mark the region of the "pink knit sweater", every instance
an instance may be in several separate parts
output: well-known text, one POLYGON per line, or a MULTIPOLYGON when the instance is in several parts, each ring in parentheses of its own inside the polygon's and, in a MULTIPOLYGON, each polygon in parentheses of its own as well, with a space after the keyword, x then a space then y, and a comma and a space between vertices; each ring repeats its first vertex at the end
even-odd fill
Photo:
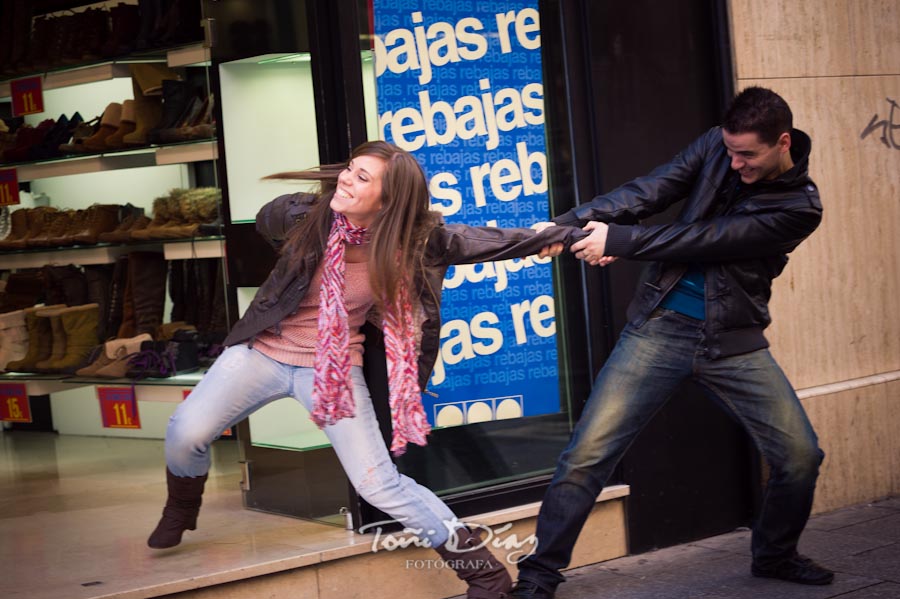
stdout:
MULTIPOLYGON (((296 366, 313 367, 316 347, 319 300, 319 291, 321 287, 321 264, 315 273, 305 297, 300 301, 297 311, 280 322, 281 334, 277 336, 273 329, 268 329, 257 336, 253 344, 254 348, 277 361, 296 366)), ((368 262, 347 262, 345 278, 345 303, 348 314, 348 326, 350 334, 350 347, 351 363, 356 366, 362 366, 362 360, 364 335, 359 331, 374 303, 369 282, 368 262)))

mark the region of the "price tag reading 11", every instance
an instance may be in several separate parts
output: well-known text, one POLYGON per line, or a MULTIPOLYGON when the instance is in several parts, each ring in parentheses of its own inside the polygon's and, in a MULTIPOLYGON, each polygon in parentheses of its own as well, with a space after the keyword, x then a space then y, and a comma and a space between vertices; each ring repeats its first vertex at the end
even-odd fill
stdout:
POLYGON ((103 428, 118 428, 137 429, 141 428, 139 415, 133 389, 129 387, 97 387, 97 393, 100 404, 103 428))
POLYGON ((20 202, 17 175, 16 169, 0 169, 0 206, 5 206, 19 204, 20 202))
POLYGON ((42 92, 42 80, 40 76, 35 76, 26 78, 14 80, 10 83, 10 91, 12 102, 12 112, 14 117, 29 115, 44 112, 44 106, 42 92))
POLYGON ((32 416, 30 410, 30 402, 27 394, 26 385, 23 383, 0 383, 0 421, 27 423, 32 422, 32 416))

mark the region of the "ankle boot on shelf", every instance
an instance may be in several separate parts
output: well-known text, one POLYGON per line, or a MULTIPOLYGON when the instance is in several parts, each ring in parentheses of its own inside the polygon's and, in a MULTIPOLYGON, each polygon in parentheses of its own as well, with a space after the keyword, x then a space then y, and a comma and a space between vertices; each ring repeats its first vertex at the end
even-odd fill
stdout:
POLYGON ((87 377, 112 378, 124 378, 127 371, 129 357, 139 352, 142 343, 153 340, 149 334, 142 334, 132 338, 110 340, 103 344, 103 350, 91 364, 76 371, 76 376, 87 377))
POLYGON ((135 120, 135 101, 131 99, 123 100, 121 117, 116 131, 104 140, 108 149, 113 150, 121 149, 125 148, 124 137, 134 132, 137 126, 135 120))
POLYGON ((0 245, 0 249, 26 249, 28 246, 28 240, 34 237, 39 237, 47 226, 52 222, 52 214, 58 211, 55 207, 42 206, 26 210, 26 218, 28 227, 23 237, 10 241, 6 241, 0 245))
POLYGON ((55 247, 66 245, 66 237, 76 216, 76 210, 64 209, 47 215, 45 225, 39 234, 26 240, 28 247, 55 247))
POLYGON ((177 546, 181 541, 184 530, 196 530, 197 519, 202 502, 202 495, 208 474, 196 477, 179 477, 174 475, 167 468, 166 472, 168 497, 161 518, 148 540, 148 546, 157 549, 167 548, 177 546))
POLYGON ((51 335, 52 335, 50 355, 34 364, 34 370, 38 372, 54 372, 52 363, 62 359, 66 353, 66 334, 61 321, 60 316, 61 312, 68 308, 56 308, 52 309, 40 310, 36 312, 37 317, 41 318, 45 318, 49 320, 51 335))
POLYGON ((99 343, 97 333, 99 314, 99 306, 95 304, 88 304, 80 306, 67 308, 59 313, 66 338, 66 346, 64 356, 58 360, 50 362, 49 367, 54 370, 70 374, 83 367, 92 351, 99 343))
POLYGON ((169 225, 170 221, 179 219, 177 212, 178 210, 178 201, 169 201, 173 196, 178 197, 188 192, 186 189, 171 189, 168 196, 161 196, 154 199, 152 207, 152 218, 144 228, 133 230, 130 234, 131 240, 144 241, 152 239, 166 239, 166 233, 163 229, 169 225))
POLYGON ((28 231, 28 217, 27 213, 29 209, 21 208, 9 212, 9 232, 0 242, 0 250, 8 249, 12 249, 16 242, 26 236, 28 231))
POLYGON ((132 229, 138 230, 146 226, 151 219, 144 217, 144 209, 129 203, 120 207, 119 216, 119 223, 117 227, 111 231, 101 232, 98 236, 98 241, 106 243, 124 243, 131 240, 130 233, 132 229), (142 223, 142 219, 146 219, 146 223, 142 223))
POLYGON ((512 587, 512 581, 504 565, 497 560, 483 544, 480 538, 467 528, 460 528, 451 533, 450 539, 436 550, 444 561, 456 571, 457 577, 468 583, 467 599, 502 599, 508 597, 512 587))
POLYGON ((21 360, 27 355, 29 336, 25 321, 25 310, 17 310, 16 311, 0 314, 0 371, 5 371, 9 362, 21 360))
POLYGON ((19 360, 9 362, 6 366, 6 371, 17 372, 35 372, 34 368, 37 362, 45 360, 50 356, 52 349, 52 333, 50 327, 50 322, 48 318, 39 318, 36 312, 50 308, 62 308, 66 306, 54 305, 55 306, 26 308, 24 312, 25 322, 28 333, 28 349, 26 355, 19 360))
POLYGON ((94 204, 86 209, 84 222, 82 226, 74 229, 70 238, 75 245, 94 245, 98 242, 100 233, 113 231, 119 224, 119 214, 121 206, 114 204, 94 204))
POLYGON ((90 137, 84 140, 81 147, 88 152, 104 152, 110 149, 106 143, 106 139, 112 135, 118 130, 122 115, 122 104, 115 102, 111 102, 105 109, 101 118, 99 129, 90 137))

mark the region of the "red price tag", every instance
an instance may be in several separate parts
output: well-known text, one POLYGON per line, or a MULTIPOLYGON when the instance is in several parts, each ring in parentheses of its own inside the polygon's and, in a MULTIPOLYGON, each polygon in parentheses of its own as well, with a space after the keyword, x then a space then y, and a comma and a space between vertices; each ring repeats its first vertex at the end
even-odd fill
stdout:
POLYGON ((23 383, 0 383, 0 421, 27 423, 32 422, 32 417, 30 409, 30 402, 27 394, 26 385, 23 383))
POLYGON ((0 206, 14 205, 20 203, 17 175, 16 169, 0 169, 0 206))
MULTIPOLYGON (((232 437, 233 433, 232 428, 228 427, 221 435, 221 437, 232 437)), ((191 389, 183 389, 183 399, 187 399, 192 391, 191 389)))
POLYGON ((15 80, 10 83, 10 90, 12 102, 12 112, 14 117, 22 116, 40 113, 44 111, 44 106, 42 92, 42 79, 39 75, 26 78, 15 80))
POLYGON ((140 429, 141 427, 139 415, 133 389, 129 387, 97 387, 97 394, 100 404, 103 428, 117 428, 140 429))

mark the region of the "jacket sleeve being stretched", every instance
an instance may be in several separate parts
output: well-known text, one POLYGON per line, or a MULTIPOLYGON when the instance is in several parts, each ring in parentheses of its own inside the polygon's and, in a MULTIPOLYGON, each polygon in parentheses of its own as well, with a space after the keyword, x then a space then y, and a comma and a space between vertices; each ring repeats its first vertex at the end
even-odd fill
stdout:
POLYGON ((563 243, 566 250, 573 243, 586 236, 587 232, 577 228, 565 226, 550 226, 540 233, 528 228, 505 228, 472 226, 461 224, 438 225, 431 233, 427 242, 426 259, 432 265, 442 264, 446 265, 463 264, 521 258, 539 253, 542 248, 558 242, 563 243))
POLYGON ((659 225, 624 225, 611 224, 608 231, 605 251, 606 255, 642 260, 682 261, 687 262, 720 262, 761 257, 789 253, 817 228, 821 220, 822 211, 819 202, 797 198, 787 206, 783 203, 773 203, 770 208, 752 213, 727 215, 692 223, 677 222, 659 225))
POLYGON ((685 198, 689 193, 702 170, 707 156, 716 151, 722 143, 721 128, 715 127, 705 133, 676 155, 671 161, 656 168, 648 174, 634 179, 605 194, 601 195, 554 218, 554 222, 561 225, 582 226, 591 221, 599 221, 607 223, 632 223, 644 218, 664 211, 671 205, 685 198))

